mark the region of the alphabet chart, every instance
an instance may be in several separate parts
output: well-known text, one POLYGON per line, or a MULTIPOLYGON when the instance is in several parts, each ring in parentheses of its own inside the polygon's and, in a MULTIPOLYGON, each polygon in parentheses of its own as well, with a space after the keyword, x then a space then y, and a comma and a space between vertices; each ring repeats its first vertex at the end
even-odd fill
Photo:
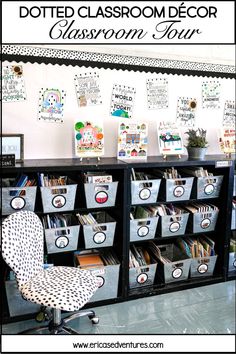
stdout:
POLYGON ((97 105, 102 104, 102 103, 99 84, 99 74, 95 72, 93 73, 89 72, 91 73, 87 73, 76 75, 75 74, 74 80, 77 98, 77 100, 79 107, 83 107, 91 105, 97 105))
POLYGON ((180 97, 178 98, 177 109, 177 117, 176 122, 178 126, 187 127, 193 127, 195 124, 195 112, 197 107, 197 103, 196 99, 187 97, 180 97))
POLYGON ((25 84, 24 82, 23 73, 23 69, 21 65, 15 65, 11 66, 2 66, 2 73, 1 77, 2 81, 2 102, 7 102, 22 101, 26 100, 25 84))
POLYGON ((138 159, 147 158, 147 143, 148 127, 146 122, 138 122, 129 120, 129 121, 119 121, 118 142, 118 148, 117 159, 138 159))
POLYGON ((64 104, 66 95, 66 91, 52 88, 42 88, 39 92, 39 100, 38 119, 41 120, 49 122, 57 122, 62 123, 63 121, 64 104))
POLYGON ((114 84, 113 87, 111 101, 110 114, 113 116, 128 118, 132 118, 132 114, 135 96, 136 92, 135 88, 127 86, 114 84))

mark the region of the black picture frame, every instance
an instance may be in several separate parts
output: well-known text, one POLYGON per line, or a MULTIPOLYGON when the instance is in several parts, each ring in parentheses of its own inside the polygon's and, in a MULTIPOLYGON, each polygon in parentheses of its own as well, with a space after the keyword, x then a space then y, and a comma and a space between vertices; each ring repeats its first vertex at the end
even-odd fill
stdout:
POLYGON ((1 151, 2 151, 2 155, 9 154, 14 154, 15 156, 15 162, 23 162, 24 160, 24 134, 16 134, 13 133, 9 134, 2 134, 2 139, 1 137, 2 142, 1 151), (10 144, 11 141, 11 146, 10 144))

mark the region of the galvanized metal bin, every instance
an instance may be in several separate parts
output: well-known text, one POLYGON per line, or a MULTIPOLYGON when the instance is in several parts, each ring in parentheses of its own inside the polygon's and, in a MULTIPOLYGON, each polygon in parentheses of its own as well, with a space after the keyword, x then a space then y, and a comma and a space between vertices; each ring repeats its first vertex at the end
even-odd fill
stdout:
POLYGON ((233 196, 236 196, 236 173, 234 176, 233 192, 233 196))
POLYGON ((152 217, 144 219, 138 219, 130 220, 130 240, 131 242, 136 241, 153 239, 155 237, 159 216, 155 216, 157 217, 152 217))
POLYGON ((53 253, 57 253, 77 250, 79 235, 80 225, 75 225, 71 226, 65 227, 46 229, 44 230, 47 249, 47 253, 49 254, 53 253))
POLYGON ((16 316, 33 313, 37 313, 40 309, 40 305, 36 304, 33 303, 24 299, 18 289, 17 284, 15 280, 10 280, 5 282, 6 293, 9 311, 11 317, 16 316))
POLYGON ((190 277, 192 278, 199 277, 212 276, 214 271, 217 258, 217 255, 213 256, 202 257, 192 258, 191 260, 190 273, 190 277))
POLYGON ((190 218, 190 231, 194 233, 214 231, 215 229, 216 223, 218 218, 219 210, 211 210, 213 211, 191 213, 190 218))
POLYGON ((229 255, 229 260, 228 271, 231 272, 236 272, 236 253, 234 252, 230 252, 229 255))
POLYGON ((27 210, 28 211, 34 211, 35 207, 35 203, 36 197, 37 186, 30 186, 28 187, 3 187, 2 190, 2 215, 7 215, 17 211, 27 210))
POLYGON ((91 271, 94 275, 96 275, 99 282, 99 287, 97 291, 95 293, 90 300, 90 302, 92 302, 110 299, 112 298, 116 298, 118 295, 119 272, 120 268, 120 264, 117 264, 113 265, 109 265, 102 267, 96 268, 92 268, 91 271))
POLYGON ((131 181, 131 202, 133 205, 136 204, 154 203, 157 201, 161 180, 162 179, 148 179, 150 180, 145 180, 131 181))
POLYGON ((211 198, 215 198, 219 197, 222 183, 223 179, 223 175, 219 175, 221 176, 205 177, 197 177, 196 180, 196 184, 194 187, 194 196, 198 199, 211 198))
POLYGON ((168 179, 164 179, 165 183, 164 200, 169 202, 174 201, 189 200, 191 195, 192 188, 194 177, 184 177, 186 178, 168 179))
POLYGON ((85 246, 86 249, 92 248, 107 247, 113 246, 115 232, 116 226, 116 221, 107 213, 103 212, 100 212, 96 213, 92 213, 92 214, 98 222, 98 224, 90 225, 82 225, 83 229, 85 246))
MULTIPOLYGON (((190 266, 191 264, 191 258, 190 258, 185 254, 180 251, 178 247, 177 247, 173 244, 169 244, 165 245, 157 245, 161 252, 161 255, 167 258, 172 262, 168 263, 163 263, 160 259, 160 264, 162 267, 162 276, 164 279, 164 283, 169 283, 178 281, 182 281, 188 279, 190 266)), ((158 267, 159 269, 159 265, 158 263, 158 267)))
POLYGON ((116 197, 117 192, 118 182, 112 182, 108 183, 96 183, 98 184, 90 183, 85 183, 84 185, 85 191, 85 195, 87 208, 88 208, 110 207, 115 205, 116 197))
POLYGON ((185 213, 181 214, 175 215, 170 215, 160 216, 160 224, 159 228, 160 236, 163 237, 171 236, 184 235, 185 233, 186 228, 189 216, 189 213, 185 213))
POLYGON ((156 263, 145 266, 130 268, 129 271, 129 285, 130 289, 152 285, 154 282, 156 272, 157 264, 158 263, 156 263))
POLYGON ((236 208, 232 208, 231 223, 231 229, 234 230, 236 229, 236 208))
POLYGON ((74 210, 74 206, 77 186, 77 184, 69 184, 69 185, 46 187, 40 187, 43 207, 43 212, 46 213, 53 212, 74 210))

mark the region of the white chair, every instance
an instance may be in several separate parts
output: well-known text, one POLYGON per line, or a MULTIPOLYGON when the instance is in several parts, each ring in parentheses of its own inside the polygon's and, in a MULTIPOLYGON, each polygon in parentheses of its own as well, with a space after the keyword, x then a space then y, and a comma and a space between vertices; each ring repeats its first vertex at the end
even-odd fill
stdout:
POLYGON ((61 315, 61 311, 77 311, 87 303, 98 288, 96 278, 87 270, 81 270, 75 267, 55 266, 45 269, 43 267, 43 259, 44 255, 43 246, 44 244, 42 223, 39 218, 34 212, 26 211, 20 211, 10 215, 3 221, 2 228, 2 254, 5 261, 10 267, 14 271, 18 286, 18 288, 24 299, 48 308, 52 309, 52 318, 48 325, 30 329, 21 333, 39 332, 43 330, 48 329, 50 333, 55 334, 63 332, 69 334, 77 334, 79 333, 67 326, 68 322, 78 317, 87 316, 91 319, 94 324, 99 322, 93 310, 86 310, 78 312, 62 319, 61 315))

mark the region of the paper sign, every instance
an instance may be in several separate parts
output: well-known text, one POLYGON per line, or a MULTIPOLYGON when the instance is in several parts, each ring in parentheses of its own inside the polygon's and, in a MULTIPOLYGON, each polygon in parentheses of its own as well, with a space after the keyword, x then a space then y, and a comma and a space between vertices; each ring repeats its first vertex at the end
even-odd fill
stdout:
POLYGON ((202 83, 202 105, 204 109, 219 109, 220 107, 220 85, 219 81, 206 81, 202 83))
POLYGON ((233 129, 228 128, 230 129, 221 129, 220 132, 220 136, 219 141, 221 151, 227 154, 235 153, 236 151, 236 130, 232 128, 233 129))
POLYGON ((195 124, 195 114, 197 106, 197 102, 196 99, 192 98, 184 97, 180 97, 178 98, 177 109, 177 121, 176 119, 177 126, 188 127, 193 127, 195 124))
POLYGON ((24 82, 23 73, 23 69, 21 65, 15 65, 11 66, 2 66, 2 73, 1 77, 2 83, 2 102, 9 102, 22 101, 26 100, 25 84, 24 82))
POLYGON ((146 84, 147 89, 147 93, 148 109, 159 109, 168 108, 168 80, 165 78, 155 78, 151 79, 147 79, 146 84))
POLYGON ((223 121, 223 127, 231 127, 231 128, 235 127, 236 122, 236 118, 235 109, 236 109, 235 105, 235 101, 226 101, 225 104, 224 108, 223 121))
POLYGON ((76 92, 78 104, 81 107, 96 105, 102 104, 102 103, 99 84, 99 76, 100 75, 95 72, 93 73, 86 73, 78 75, 77 76, 76 74, 74 79, 76 92))
POLYGON ((114 84, 113 87, 112 93, 111 104, 110 114, 113 116, 128 118, 132 118, 132 114, 134 102, 135 94, 136 92, 135 88, 122 85, 118 85, 114 84))
POLYGON ((180 129, 177 127, 175 123, 171 122, 164 122, 166 123, 161 123, 158 129, 158 139, 160 154, 167 155, 182 155, 184 152, 184 148, 180 129))
POLYGON ((143 122, 126 121, 122 121, 119 123, 118 140, 118 159, 138 159, 147 157, 147 132, 148 130, 147 123, 143 122))
POLYGON ((77 121, 74 126, 75 142, 75 152, 76 156, 81 157, 99 157, 104 155, 104 142, 103 125, 102 121, 93 120, 89 121, 77 121))
POLYGON ((63 122, 64 105, 65 101, 66 93, 64 90, 62 90, 51 88, 45 88, 47 89, 42 88, 39 92, 39 101, 38 118, 39 120, 43 120, 49 122, 59 122, 59 123, 63 122))

